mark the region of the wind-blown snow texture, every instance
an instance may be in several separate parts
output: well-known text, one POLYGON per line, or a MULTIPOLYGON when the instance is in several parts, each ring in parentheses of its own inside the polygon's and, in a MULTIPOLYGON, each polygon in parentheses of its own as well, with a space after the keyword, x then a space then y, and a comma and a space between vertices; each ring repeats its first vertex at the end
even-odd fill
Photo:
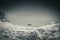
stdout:
POLYGON ((0 40, 60 40, 60 23, 55 24, 53 23, 41 26, 42 27, 30 27, 17 25, 14 25, 8 22, 1 22, 0 20, 0 40))

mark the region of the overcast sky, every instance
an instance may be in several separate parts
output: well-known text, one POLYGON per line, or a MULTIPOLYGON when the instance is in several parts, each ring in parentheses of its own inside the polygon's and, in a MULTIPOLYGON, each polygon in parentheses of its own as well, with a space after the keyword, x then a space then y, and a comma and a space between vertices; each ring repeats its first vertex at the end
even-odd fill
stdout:
POLYGON ((10 22, 14 24, 21 25, 25 25, 29 24, 36 25, 42 25, 47 23, 56 21, 56 16, 53 14, 55 13, 52 8, 41 6, 40 7, 31 5, 27 6, 29 5, 24 6, 26 5, 22 5, 22 7, 21 7, 16 6, 15 8, 15 6, 10 9, 10 10, 5 13, 7 13, 7 17, 10 22))
POLYGON ((35 25, 41 25, 51 22, 56 22, 58 20, 59 23, 60 19, 59 17, 60 17, 58 12, 56 12, 60 10, 58 10, 59 8, 58 4, 57 6, 58 2, 59 1, 37 1, 39 0, 33 1, 20 1, 22 0, 18 1, 17 0, 13 1, 9 0, 10 1, 5 0, 7 1, 1 1, 0 4, 0 8, 4 10, 5 10, 6 16, 9 21, 14 24, 21 25, 19 24, 24 25, 30 24, 35 25))

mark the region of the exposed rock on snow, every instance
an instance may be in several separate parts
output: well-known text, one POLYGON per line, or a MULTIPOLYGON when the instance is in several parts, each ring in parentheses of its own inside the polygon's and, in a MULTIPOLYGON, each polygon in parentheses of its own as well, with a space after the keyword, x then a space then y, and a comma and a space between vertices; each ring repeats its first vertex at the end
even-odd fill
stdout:
POLYGON ((15 39, 15 40, 39 40, 42 39, 42 40, 46 38, 46 40, 47 40, 48 38, 57 38, 57 37, 60 37, 60 30, 59 27, 60 27, 60 23, 56 24, 53 23, 51 24, 44 25, 40 27, 26 27, 26 26, 14 25, 8 22, 0 22, 0 38, 1 40, 7 39, 7 40, 12 40, 15 39), (6 36, 6 37, 5 36, 6 36), (5 37, 5 38, 4 38, 5 37))

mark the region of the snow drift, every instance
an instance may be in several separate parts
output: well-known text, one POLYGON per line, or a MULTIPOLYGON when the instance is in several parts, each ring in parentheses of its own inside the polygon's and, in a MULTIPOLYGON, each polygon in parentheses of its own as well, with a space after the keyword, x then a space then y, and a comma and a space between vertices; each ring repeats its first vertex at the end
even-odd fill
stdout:
POLYGON ((45 25, 38 27, 30 27, 17 25, 14 25, 8 22, 1 22, 0 20, 0 39, 3 40, 44 40, 42 39, 46 40, 44 39, 49 40, 51 38, 56 38, 60 37, 60 23, 55 24, 53 23, 45 25))

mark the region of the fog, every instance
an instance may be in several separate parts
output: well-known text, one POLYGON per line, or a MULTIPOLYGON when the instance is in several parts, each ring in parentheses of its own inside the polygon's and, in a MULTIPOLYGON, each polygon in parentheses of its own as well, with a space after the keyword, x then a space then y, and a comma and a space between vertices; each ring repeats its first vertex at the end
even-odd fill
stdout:
POLYGON ((36 6, 30 5, 23 5, 20 7, 19 5, 15 6, 17 5, 14 6, 9 8, 7 12, 6 10, 7 19, 12 23, 15 24, 22 25, 26 26, 27 24, 38 25, 38 26, 49 23, 49 22, 53 22, 57 21, 55 14, 54 15, 55 11, 53 9, 46 6, 39 6, 39 7, 35 5, 36 6))

